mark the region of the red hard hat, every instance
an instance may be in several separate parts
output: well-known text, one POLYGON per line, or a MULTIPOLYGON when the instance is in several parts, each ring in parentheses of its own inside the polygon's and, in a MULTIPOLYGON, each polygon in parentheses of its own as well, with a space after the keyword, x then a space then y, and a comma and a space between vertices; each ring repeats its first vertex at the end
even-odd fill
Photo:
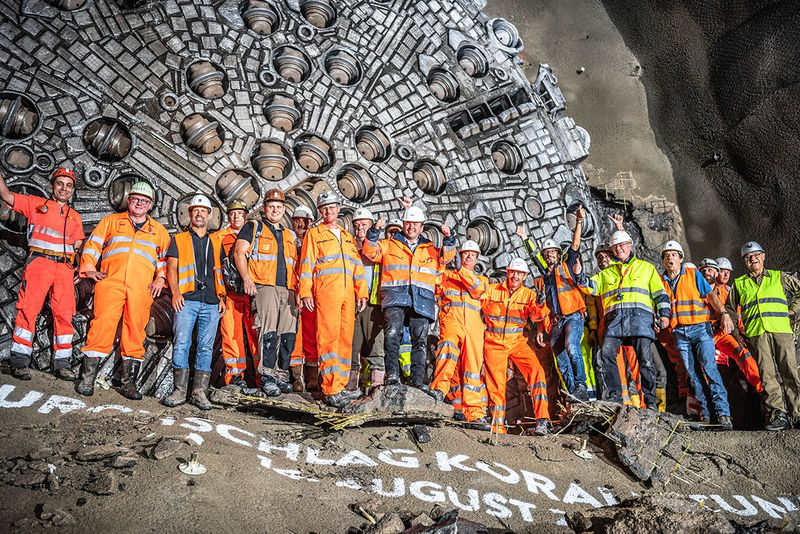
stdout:
POLYGON ((51 182, 58 177, 67 177, 73 181, 73 185, 77 183, 76 175, 73 170, 65 167, 58 167, 53 173, 51 177, 51 182))

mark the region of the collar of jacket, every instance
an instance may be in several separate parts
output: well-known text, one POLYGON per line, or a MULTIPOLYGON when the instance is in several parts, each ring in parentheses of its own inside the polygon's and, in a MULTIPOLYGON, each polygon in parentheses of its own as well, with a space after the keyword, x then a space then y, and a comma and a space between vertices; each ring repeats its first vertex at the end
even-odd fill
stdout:
POLYGON ((280 221, 275 225, 266 219, 263 214, 260 217, 261 221, 264 225, 268 225, 272 227, 276 230, 281 231, 285 229, 285 228, 280 221))
MULTIPOLYGON (((405 245, 410 251, 410 246, 407 240, 402 232, 398 232, 391 238, 398 241, 399 241, 405 245)), ((425 237, 421 234, 420 234, 417 241, 417 246, 421 245, 425 243, 430 243, 431 241, 425 237)))

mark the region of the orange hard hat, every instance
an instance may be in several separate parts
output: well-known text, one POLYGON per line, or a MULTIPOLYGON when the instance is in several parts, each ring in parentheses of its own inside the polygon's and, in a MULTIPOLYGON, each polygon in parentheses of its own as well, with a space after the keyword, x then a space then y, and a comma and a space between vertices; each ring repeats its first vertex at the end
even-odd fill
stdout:
POLYGON ((285 202, 285 197, 283 192, 280 189, 274 188, 267 191, 264 198, 264 203, 268 202, 273 201, 285 202))
POLYGON ((65 177, 69 178, 73 181, 73 185, 77 183, 76 173, 71 169, 64 167, 58 167, 53 173, 51 177, 51 182, 58 177, 65 177))

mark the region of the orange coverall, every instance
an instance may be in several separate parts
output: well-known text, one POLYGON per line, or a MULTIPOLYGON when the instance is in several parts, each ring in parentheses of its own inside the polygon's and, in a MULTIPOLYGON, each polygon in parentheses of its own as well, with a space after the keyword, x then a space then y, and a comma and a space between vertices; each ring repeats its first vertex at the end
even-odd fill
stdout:
MULTIPOLYGON (((727 365, 731 359, 735 362, 742 372, 749 383, 760 393, 763 391, 763 385, 760 379, 760 373, 756 362, 749 350, 744 346, 738 342, 734 336, 730 334, 726 334, 720 330, 719 325, 716 321, 714 324, 714 339, 717 363, 727 365)), ((727 301, 730 289, 726 286, 715 284, 712 289, 718 294, 723 303, 727 301)), ((743 327, 739 331, 744 331, 743 327)))
POLYGON ((431 388, 440 390, 447 396, 451 391, 451 382, 460 383, 461 393, 461 409, 467 422, 484 417, 488 399, 481 396, 482 385, 481 370, 483 366, 483 336, 484 326, 481 316, 481 298, 488 287, 488 279, 463 267, 456 271, 445 271, 437 291, 439 302, 440 340, 437 349, 436 365, 431 388))
MULTIPOLYGON (((323 224, 309 230, 304 238, 300 261, 299 298, 313 298, 316 312, 316 349, 319 365, 320 388, 326 396, 335 394, 344 389, 349 378, 355 317, 355 299, 368 298, 368 290, 362 262, 353 237, 343 228, 339 227, 339 238, 323 224)), ((310 330, 304 328, 304 340, 310 338, 310 330)))
POLYGON ((492 415, 492 430, 499 433, 506 433, 505 422, 506 385, 508 378, 508 360, 511 359, 523 375, 528 385, 533 404, 535 419, 549 419, 549 407, 545 372, 523 332, 526 324, 529 319, 535 322, 542 322, 548 314, 547 306, 537 303, 536 292, 526 287, 521 287, 511 293, 506 280, 502 283, 490 284, 484 296, 482 308, 486 325, 484 340, 484 361, 489 404, 489 409, 492 415))
MULTIPOLYGON (((233 378, 238 376, 244 379, 247 363, 246 355, 248 349, 252 356, 255 369, 257 369, 259 356, 258 343, 258 337, 253 327, 253 316, 251 308, 250 297, 245 294, 235 293, 229 289, 226 294, 226 305, 225 312, 220 321, 220 329, 222 354, 225 365, 224 383, 229 384, 233 378)), ((230 255, 236 241, 238 232, 228 227, 211 234, 211 239, 219 241, 226 257, 230 255)), ((260 382, 260 374, 255 372, 256 382, 260 382)))
POLYGON ((88 357, 101 358, 111 354, 118 324, 122 317, 120 344, 122 357, 141 360, 144 354, 145 327, 149 319, 152 300, 148 286, 158 276, 166 276, 166 253, 169 246, 170 238, 166 228, 148 215, 140 231, 135 230, 127 212, 105 216, 99 223, 86 242, 81 258, 80 273, 96 270, 96 264, 100 262, 99 270, 108 274, 105 278, 96 283, 94 295, 94 314, 82 352, 88 357))
POLYGON ((11 353, 12 365, 16 367, 28 367, 32 353, 32 345, 37 319, 45 299, 49 293, 53 322, 54 337, 53 341, 54 367, 66 367, 71 356, 73 331, 72 320, 76 310, 74 283, 74 270, 72 264, 75 243, 84 239, 81 216, 73 209, 68 206, 61 207, 57 201, 36 196, 14 193, 13 210, 27 218, 27 232, 30 257, 24 269, 16 307, 18 311, 12 336, 11 353))

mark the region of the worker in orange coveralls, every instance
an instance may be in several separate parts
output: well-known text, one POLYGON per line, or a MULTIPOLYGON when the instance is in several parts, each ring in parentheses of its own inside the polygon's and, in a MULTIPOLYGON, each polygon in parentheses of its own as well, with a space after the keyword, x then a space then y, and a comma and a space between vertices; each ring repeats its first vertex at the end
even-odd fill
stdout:
POLYGON ((28 255, 16 306, 18 311, 12 338, 10 362, 12 375, 21 380, 31 380, 30 364, 36 321, 45 299, 49 293, 53 322, 53 366, 56 376, 65 380, 74 380, 75 376, 70 367, 73 331, 72 320, 76 310, 74 283, 74 255, 84 239, 81 216, 68 205, 75 189, 76 177, 73 170, 62 167, 53 172, 51 182, 53 194, 51 199, 11 192, 0 172, 0 197, 12 210, 27 218, 28 255))
MULTIPOLYGON (((522 258, 513 258, 507 267, 507 278, 505 282, 491 284, 484 296, 482 308, 486 325, 484 341, 484 361, 490 413, 492 417, 492 431, 506 434, 505 419, 506 389, 509 359, 518 367, 528 385, 533 404, 536 426, 533 432, 540 436, 548 433, 549 407, 545 372, 524 333, 524 328, 529 319, 535 323, 541 323, 549 313, 546 306, 536 298, 538 293, 522 285, 530 269, 522 258)), ((543 345, 544 327, 539 326, 536 336, 538 344, 543 345)))
MULTIPOLYGON (((227 286, 225 312, 220 321, 221 348, 225 367, 224 384, 232 383, 242 387, 248 387, 245 378, 248 350, 253 359, 254 371, 258 368, 259 355, 257 334, 253 327, 253 316, 251 308, 250 296, 244 293, 243 287, 235 288, 227 286)), ((227 204, 228 226, 210 235, 212 242, 219 243, 227 260, 233 264, 233 250, 239 231, 244 225, 248 207, 242 200, 234 199, 227 204)), ((260 375, 255 371, 256 381, 255 386, 260 388, 260 375)))
POLYGON ((349 378, 352 353, 352 344, 356 310, 363 311, 367 303, 368 290, 362 261, 354 239, 337 221, 340 209, 339 200, 331 190, 320 194, 317 201, 317 207, 322 217, 320 225, 308 231, 303 241, 300 262, 299 294, 303 308, 309 311, 317 310, 316 319, 316 347, 319 358, 319 373, 320 387, 327 403, 339 409, 361 396, 360 390, 349 391, 345 388, 349 378))
MULTIPOLYGON (((299 314, 295 345, 290 361, 290 375, 292 387, 295 392, 310 391, 319 391, 318 374, 318 356, 316 352, 316 343, 315 328, 316 320, 315 313, 298 306, 299 314), (304 336, 304 331, 310 332, 304 336)), ((300 205, 294 209, 291 219, 296 238, 297 254, 298 259, 301 253, 303 240, 313 221, 312 211, 306 205, 300 205)), ((300 266, 298 262, 296 269, 298 280, 300 266)))
POLYGON ((80 276, 96 281, 94 296, 94 314, 84 347, 80 380, 76 385, 76 392, 89 396, 93 394, 95 377, 101 360, 111 353, 120 319, 122 323, 120 346, 122 358, 122 395, 133 400, 141 399, 136 382, 144 354, 145 327, 149 319, 153 299, 159 296, 166 282, 166 254, 171 239, 165 227, 147 214, 155 199, 154 189, 146 182, 141 181, 133 184, 127 198, 128 212, 108 215, 100 221, 86 242, 80 261, 80 276), (101 270, 96 270, 99 262, 101 270))
POLYGON ((460 249, 461 267, 455 271, 445 270, 436 291, 439 307, 440 335, 433 381, 430 386, 432 396, 441 402, 450 390, 453 379, 461 388, 461 408, 465 421, 478 428, 487 427, 486 410, 488 398, 482 397, 484 391, 481 373, 483 365, 483 337, 484 325, 481 316, 481 300, 488 286, 488 278, 473 273, 481 250, 475 241, 466 240, 460 249))

